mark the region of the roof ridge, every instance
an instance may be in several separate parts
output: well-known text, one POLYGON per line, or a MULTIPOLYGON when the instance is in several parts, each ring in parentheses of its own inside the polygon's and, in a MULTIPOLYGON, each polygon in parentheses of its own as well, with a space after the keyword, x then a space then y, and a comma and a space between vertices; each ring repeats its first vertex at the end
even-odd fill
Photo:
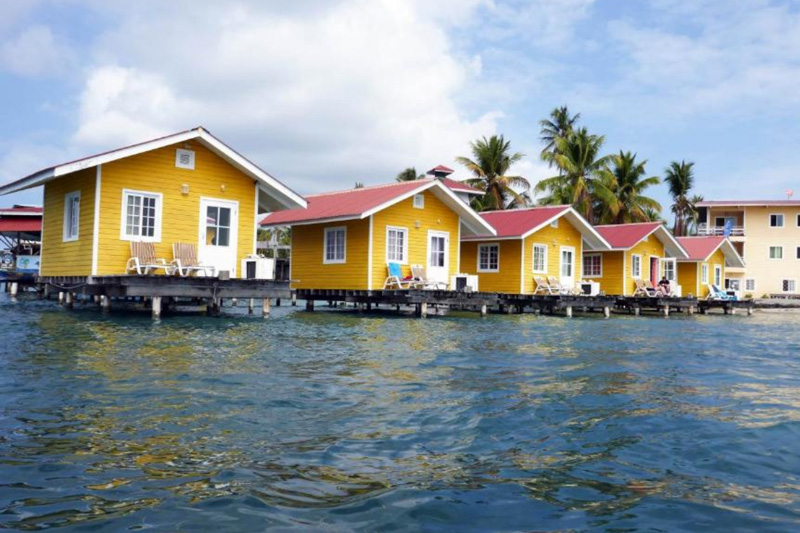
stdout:
POLYGON ((424 178, 422 179, 412 180, 401 182, 380 184, 369 186, 332 191, 325 192, 306 195, 303 197, 310 198, 335 195, 340 194, 371 190, 401 186, 416 182, 417 183, 428 183, 434 180, 431 178, 424 178))
POLYGON ((534 206, 521 208, 505 209, 488 210, 480 211, 479 214, 494 213, 505 213, 512 212, 527 211, 541 209, 545 209, 568 208, 572 206, 565 204, 564 205, 544 206, 534 206))
POLYGON ((642 222, 630 223, 614 224, 610 224, 594 225, 594 227, 618 227, 622 226, 643 225, 664 225, 664 222, 653 221, 651 222, 642 222))

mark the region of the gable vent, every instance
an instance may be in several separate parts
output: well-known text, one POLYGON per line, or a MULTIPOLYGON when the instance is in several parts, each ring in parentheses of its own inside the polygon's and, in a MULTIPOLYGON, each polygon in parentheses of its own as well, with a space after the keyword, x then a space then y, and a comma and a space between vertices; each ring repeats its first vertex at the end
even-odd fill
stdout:
POLYGON ((194 170, 195 166, 195 152, 191 150, 181 149, 176 149, 176 160, 175 164, 177 168, 180 168, 194 170))

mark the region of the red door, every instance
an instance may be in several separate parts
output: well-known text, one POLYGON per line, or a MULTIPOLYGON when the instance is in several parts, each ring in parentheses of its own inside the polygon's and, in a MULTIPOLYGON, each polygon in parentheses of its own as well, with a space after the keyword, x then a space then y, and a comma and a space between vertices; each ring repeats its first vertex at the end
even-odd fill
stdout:
POLYGON ((650 280, 653 286, 658 286, 657 285, 660 280, 660 262, 659 258, 655 257, 650 257, 650 280))

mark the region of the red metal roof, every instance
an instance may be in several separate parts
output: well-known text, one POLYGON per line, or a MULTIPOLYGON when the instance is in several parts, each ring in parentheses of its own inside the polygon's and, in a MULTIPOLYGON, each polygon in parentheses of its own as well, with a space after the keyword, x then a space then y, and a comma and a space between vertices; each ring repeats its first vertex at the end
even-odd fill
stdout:
POLYGON ((431 169, 426 173, 428 174, 441 173, 450 174, 454 172, 455 171, 443 165, 437 165, 437 166, 431 169))
POLYGON ((463 182, 461 182, 448 178, 442 178, 441 180, 447 187, 456 192, 463 192, 477 194, 484 194, 484 192, 463 182))
POLYGON ((742 206, 762 206, 766 207, 785 206, 800 206, 800 200, 723 200, 721 201, 703 201, 696 204, 699 207, 723 207, 727 206, 731 207, 742 206))
POLYGON ((42 219, 35 217, 4 217, 0 219, 0 232, 24 232, 28 233, 33 232, 41 232, 42 228, 42 219))
POLYGON ((706 259, 725 241, 726 237, 722 236, 705 236, 701 237, 678 237, 677 240, 687 252, 690 260, 702 261, 706 259))
POLYGON ((663 224, 659 222, 649 222, 647 223, 637 223, 610 225, 603 225, 595 226, 595 230, 615 249, 629 249, 637 244, 663 224))
POLYGON ((483 212, 479 214, 497 231, 496 237, 483 235, 464 237, 463 240, 478 240, 494 238, 507 238, 520 237, 549 220, 569 210, 569 206, 550 206, 546 207, 540 207, 483 212))
POLYGON ((306 209, 296 209, 273 212, 265 216, 261 221, 261 225, 288 225, 296 223, 347 217, 357 217, 368 211, 433 181, 433 179, 422 179, 409 181, 314 195, 305 196, 308 205, 306 209))

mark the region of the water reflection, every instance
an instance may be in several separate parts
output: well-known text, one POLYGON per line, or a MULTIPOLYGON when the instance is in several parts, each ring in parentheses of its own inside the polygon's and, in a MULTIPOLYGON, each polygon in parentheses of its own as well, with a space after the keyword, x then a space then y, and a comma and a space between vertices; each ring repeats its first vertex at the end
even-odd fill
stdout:
POLYGON ((145 316, 102 315, 87 309, 69 313, 35 301, 14 307, 0 300, 9 333, 0 364, 0 527, 29 530, 90 524, 99 530, 202 528, 213 521, 233 530, 261 530, 270 525, 286 529, 409 530, 445 528, 450 530, 697 529, 712 522, 722 529, 796 530, 798 518, 799 373, 795 353, 800 340, 793 317, 771 315, 685 319, 564 319, 515 315, 482 319, 467 315, 421 320, 340 311, 308 313, 277 307, 271 319, 176 317, 154 324, 145 316), (508 512, 489 513, 485 503, 508 512))

